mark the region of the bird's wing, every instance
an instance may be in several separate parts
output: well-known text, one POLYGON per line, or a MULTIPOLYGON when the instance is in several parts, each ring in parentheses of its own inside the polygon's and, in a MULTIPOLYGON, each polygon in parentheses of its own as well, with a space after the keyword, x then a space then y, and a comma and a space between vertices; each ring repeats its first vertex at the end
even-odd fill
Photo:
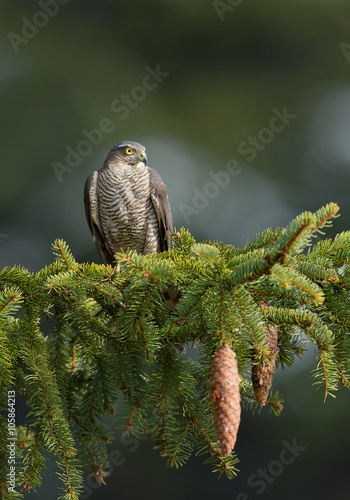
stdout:
POLYGON ((171 211, 166 189, 166 187, 158 173, 154 170, 148 167, 150 181, 151 199, 157 216, 159 228, 160 244, 160 250, 165 251, 171 249, 171 235, 173 232, 173 225, 171 211))
POLYGON ((97 184, 98 172, 94 170, 88 177, 85 184, 84 193, 84 202, 87 221, 95 243, 104 264, 113 264, 113 254, 110 249, 102 230, 100 222, 99 211, 99 205, 97 191, 97 184))

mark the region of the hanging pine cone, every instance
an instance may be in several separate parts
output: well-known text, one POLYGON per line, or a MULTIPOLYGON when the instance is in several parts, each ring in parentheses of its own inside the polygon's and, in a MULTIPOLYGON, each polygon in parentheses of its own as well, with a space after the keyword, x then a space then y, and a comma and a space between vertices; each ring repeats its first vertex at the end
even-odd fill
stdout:
POLYGON ((266 348, 270 350, 270 354, 258 364, 252 364, 252 380, 255 396, 258 404, 262 406, 265 405, 271 385, 272 385, 273 375, 275 371, 275 365, 277 350, 277 342, 278 340, 277 327, 270 324, 266 332, 266 348))
POLYGON ((214 408, 214 425, 217 438, 219 443, 220 453, 222 457, 227 457, 233 449, 235 444, 240 420, 241 411, 239 386, 240 382, 236 358, 229 345, 226 343, 219 346, 211 364, 211 386, 214 408))

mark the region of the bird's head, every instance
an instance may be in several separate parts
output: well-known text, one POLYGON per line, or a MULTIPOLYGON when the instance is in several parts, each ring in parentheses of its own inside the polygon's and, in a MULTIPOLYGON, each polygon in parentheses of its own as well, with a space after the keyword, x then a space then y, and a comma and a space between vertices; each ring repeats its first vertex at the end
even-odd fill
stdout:
POLYGON ((116 144, 109 152, 107 158, 108 163, 115 160, 122 164, 129 165, 134 165, 142 161, 147 166, 147 157, 145 151, 145 147, 140 144, 136 142, 130 141, 124 141, 116 144))

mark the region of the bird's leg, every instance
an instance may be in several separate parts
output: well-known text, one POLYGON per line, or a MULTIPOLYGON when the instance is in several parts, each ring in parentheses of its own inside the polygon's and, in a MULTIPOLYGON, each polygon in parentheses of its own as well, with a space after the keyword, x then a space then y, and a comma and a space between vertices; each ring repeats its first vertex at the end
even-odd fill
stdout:
POLYGON ((120 275, 120 262, 119 261, 116 265, 115 267, 114 265, 114 275, 120 275))

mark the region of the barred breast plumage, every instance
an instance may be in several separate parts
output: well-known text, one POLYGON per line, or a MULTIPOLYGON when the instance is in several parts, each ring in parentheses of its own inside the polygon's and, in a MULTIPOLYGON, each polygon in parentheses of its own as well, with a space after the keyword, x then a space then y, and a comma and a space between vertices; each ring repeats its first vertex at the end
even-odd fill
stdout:
POLYGON ((165 186, 157 172, 147 166, 147 159, 144 147, 135 142, 127 141, 118 144, 111 149, 102 168, 97 172, 92 172, 86 181, 84 194, 86 217, 95 242, 104 264, 112 264, 114 254, 122 250, 133 249, 142 254, 154 253, 170 249, 171 243, 171 234, 173 230, 171 212, 165 186))

